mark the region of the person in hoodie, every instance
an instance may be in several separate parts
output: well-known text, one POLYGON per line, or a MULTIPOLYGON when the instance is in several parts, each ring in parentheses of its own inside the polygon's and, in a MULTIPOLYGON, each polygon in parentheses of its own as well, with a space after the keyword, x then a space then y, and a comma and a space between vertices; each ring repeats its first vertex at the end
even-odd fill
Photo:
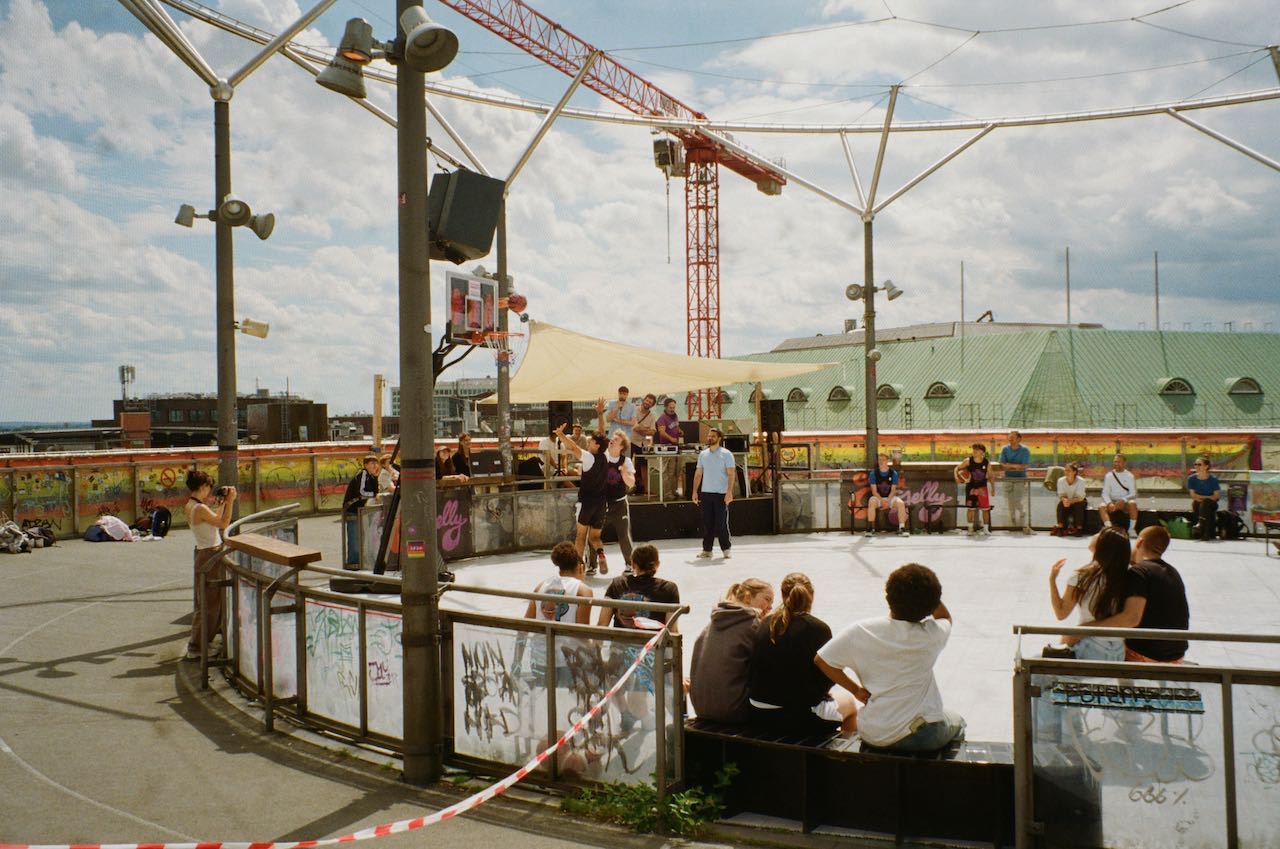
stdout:
POLYGON ((748 695, 750 660, 760 617, 769 613, 773 606, 774 590, 767 582, 754 578, 749 578, 730 586, 725 598, 710 613, 710 622, 694 642, 688 691, 697 716, 701 719, 744 725, 750 718, 748 695))

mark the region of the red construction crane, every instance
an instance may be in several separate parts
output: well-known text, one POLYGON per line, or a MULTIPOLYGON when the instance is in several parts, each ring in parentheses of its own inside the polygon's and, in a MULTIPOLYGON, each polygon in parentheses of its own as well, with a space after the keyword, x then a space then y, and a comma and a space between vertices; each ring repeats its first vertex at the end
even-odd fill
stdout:
MULTIPOLYGON (((685 146, 682 162, 678 146, 654 142, 655 161, 670 176, 685 176, 686 218, 686 295, 687 353, 692 356, 720 357, 720 307, 718 177, 718 164, 752 181, 764 194, 779 195, 786 177, 688 128, 672 128, 669 132, 685 146)), ((572 78, 577 75, 595 48, 519 0, 439 0, 444 4, 572 78)), ((632 112, 642 115, 706 120, 706 116, 672 97, 602 52, 581 83, 632 112)), ((689 418, 720 418, 721 411, 719 388, 688 393, 689 418)))

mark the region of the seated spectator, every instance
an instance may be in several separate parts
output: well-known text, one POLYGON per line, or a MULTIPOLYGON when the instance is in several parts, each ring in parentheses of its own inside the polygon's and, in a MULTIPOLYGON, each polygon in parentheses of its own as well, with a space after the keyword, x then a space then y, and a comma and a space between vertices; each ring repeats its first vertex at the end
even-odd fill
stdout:
POLYGON ((871 491, 867 504, 867 536, 873 536, 875 532, 877 512, 881 508, 896 511, 898 518, 898 535, 909 535, 907 506, 898 493, 899 473, 890 467, 888 454, 879 453, 877 468, 870 470, 868 474, 868 481, 871 491))
POLYGON ((909 563, 893 571, 885 582, 889 616, 863 620, 850 625, 818 650, 814 662, 827 678, 849 690, 864 706, 857 715, 857 729, 863 741, 873 746, 902 751, 936 751, 963 737, 966 722, 956 713, 945 710, 932 669, 952 630, 951 614, 941 599, 941 584, 934 572, 921 564, 909 563), (858 681, 848 676, 846 669, 852 669, 858 681))
POLYGON ((772 587, 761 579, 749 578, 731 586, 725 598, 712 610, 709 623, 694 643, 688 692, 697 716, 704 719, 730 723, 745 723, 749 720, 748 697, 749 667, 759 619, 771 611, 774 595, 772 587))
POLYGON ((1057 479, 1056 487, 1058 502, 1056 509, 1057 520, 1055 526, 1051 531, 1051 535, 1058 536, 1072 535, 1077 536, 1083 533, 1086 504, 1086 481, 1079 476, 1079 466, 1075 463, 1070 463, 1065 467, 1063 476, 1057 479))
MULTIPOLYGON (((593 592, 585 583, 585 564, 571 541, 562 541, 553 548, 550 556, 551 562, 558 568, 558 575, 543 580, 532 590, 536 593, 560 595, 568 597, 593 597, 593 592)), ((585 604, 541 602, 530 600, 524 618, 568 622, 586 625, 590 624, 590 606, 585 604)))
POLYGON ((801 573, 790 573, 780 584, 781 606, 761 622, 756 634, 751 661, 748 687, 750 723, 762 730, 782 734, 833 734, 838 731, 851 732, 856 729, 857 709, 851 694, 835 687, 814 665, 812 659, 819 648, 831 639, 831 630, 824 622, 811 614, 814 592, 809 578, 801 573))
MULTIPOLYGON (((1131 565, 1127 573, 1128 581, 1127 595, 1120 613, 1084 624, 1096 627, 1189 630, 1189 608, 1184 584, 1177 570, 1161 558, 1170 544, 1170 535, 1164 526, 1154 525, 1144 529, 1139 535, 1131 556, 1131 565)), ((1136 637, 1125 639, 1125 660, 1131 662, 1182 663, 1189 643, 1182 640, 1146 640, 1136 637)))
POLYGON ((1193 537, 1202 540, 1217 539, 1217 517, 1218 503, 1221 493, 1219 481, 1214 475, 1210 474, 1210 457, 1204 453, 1195 462, 1194 472, 1188 478, 1187 485, 1192 501, 1192 510, 1198 521, 1193 531, 1193 537))
POLYGON ((1136 481, 1133 474, 1126 469, 1127 461, 1125 455, 1118 453, 1113 457, 1113 469, 1108 471, 1104 476, 1102 487, 1102 500, 1099 511, 1104 527, 1111 526, 1111 512, 1121 512, 1126 513, 1131 523, 1136 524, 1138 516, 1136 481))
MULTIPOLYGON (((1073 609, 1079 609, 1078 620, 1081 624, 1107 618, 1121 611, 1127 592, 1127 575, 1131 553, 1127 533, 1112 527, 1104 529, 1090 542, 1091 562, 1075 571, 1070 577, 1065 593, 1059 594, 1056 579, 1066 560, 1055 561, 1050 572, 1051 605, 1058 621, 1066 619, 1073 609)), ((1086 637, 1074 645, 1075 658, 1118 662, 1124 660, 1124 641, 1120 638, 1086 637)))
POLYGON ((385 453, 379 456, 380 469, 378 477, 378 495, 389 495, 395 488, 398 483, 399 471, 392 463, 392 454, 385 453))
MULTIPOLYGON (((676 584, 656 577, 660 564, 659 552, 655 546, 646 544, 635 548, 632 554, 632 571, 613 579, 605 593, 605 598, 611 599, 668 604, 679 604, 679 590, 676 584)), ((638 722, 642 732, 654 729, 654 718, 651 703, 654 691, 654 653, 649 653, 636 670, 618 701, 620 716, 620 727, 624 734, 630 732, 638 722)), ((633 608, 618 608, 602 607, 596 625, 652 631, 662 630, 667 621, 667 612, 633 608)), ((628 646, 618 654, 620 659, 610 672, 619 674, 633 663, 641 649, 637 646, 628 646)), ((671 623, 670 632, 677 633, 676 623, 671 623)))
POLYGON ((436 449, 435 458, 435 474, 438 482, 458 482, 467 480, 467 476, 456 474, 455 472, 451 449, 445 445, 436 449))

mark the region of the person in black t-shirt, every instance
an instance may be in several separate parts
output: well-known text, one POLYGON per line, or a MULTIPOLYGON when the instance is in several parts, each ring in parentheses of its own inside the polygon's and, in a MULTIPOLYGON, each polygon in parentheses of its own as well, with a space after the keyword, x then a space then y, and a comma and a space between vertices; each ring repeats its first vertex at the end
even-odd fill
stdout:
MULTIPOLYGON (((647 544, 636 547, 632 553, 632 573, 615 578, 606 590, 605 598, 609 599, 666 604, 678 604, 680 600, 677 584, 655 577, 661 561, 656 546, 647 544)), ((654 652, 647 655, 633 675, 619 701, 620 722, 623 733, 629 732, 638 721, 643 732, 654 728, 654 712, 650 703, 654 690, 654 652)), ((597 625, 657 632, 665 626, 668 617, 665 611, 630 608, 626 609, 603 607, 600 612, 597 625)), ((630 666, 641 649, 637 646, 614 646, 620 661, 611 665, 611 670, 617 677, 630 666)), ((671 623, 670 632, 677 633, 676 623, 671 623)))
MULTIPOLYGON (((1161 558, 1170 543, 1169 533, 1163 526, 1155 525, 1146 528, 1140 533, 1134 547, 1128 574, 1128 594, 1121 612, 1116 615, 1084 624, 1095 627, 1182 630, 1189 630, 1189 606, 1183 581, 1175 568, 1161 558)), ((1126 638, 1125 661, 1137 662, 1181 663, 1188 648, 1188 642, 1181 640, 1160 640, 1126 638)))
POLYGON ((985 444, 975 442, 971 447, 971 455, 956 466, 953 473, 957 482, 965 485, 965 491, 969 534, 989 535, 991 522, 990 513, 991 487, 985 444), (981 510, 982 524, 975 529, 975 515, 981 510))
POLYGON ((813 602, 813 587, 808 577, 799 572, 785 576, 780 585, 781 606, 765 619, 757 630, 751 661, 748 691, 751 724, 759 729, 780 734, 829 734, 856 729, 857 708, 853 696, 831 682, 813 660, 832 635, 830 627, 809 612, 813 602))
POLYGON ((345 544, 344 565, 356 565, 360 564, 358 521, 358 510, 367 500, 378 496, 379 459, 377 455, 369 454, 364 457, 362 463, 363 468, 350 481, 344 495, 341 512, 343 523, 345 544))
MULTIPOLYGON (((568 456, 577 458, 581 464, 581 476, 579 484, 575 522, 575 547, 581 557, 589 543, 592 553, 603 550, 601 534, 607 511, 608 484, 607 475, 608 468, 604 454, 607 444, 607 437, 600 432, 590 434, 587 438, 587 448, 582 448, 564 433, 565 422, 552 432, 568 456)), ((588 560, 587 576, 596 575, 595 560, 588 560)), ((607 572, 607 564, 601 571, 607 572)))

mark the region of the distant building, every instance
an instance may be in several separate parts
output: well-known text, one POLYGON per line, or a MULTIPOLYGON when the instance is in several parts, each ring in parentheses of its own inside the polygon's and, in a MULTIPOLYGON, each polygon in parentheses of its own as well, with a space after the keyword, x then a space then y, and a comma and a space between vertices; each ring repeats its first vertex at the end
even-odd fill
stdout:
MULTIPOLYGON (((454 437, 465 430, 469 432, 497 432, 496 417, 483 421, 476 412, 477 401, 496 392, 497 386, 496 378, 481 378, 461 378, 451 381, 438 381, 435 385, 432 411, 435 438, 454 437)), ((391 411, 393 416, 401 416, 401 391, 399 386, 392 386, 391 391, 391 411)))
MULTIPOLYGON (((1115 331, 1096 325, 1012 324, 948 322, 878 330, 875 392, 879 428, 910 430, 1037 428, 1080 429, 1258 427, 1280 427, 1280 411, 1267 395, 1280 393, 1280 334, 1255 332, 1115 331)), ((784 400, 787 430, 858 431, 865 427, 863 331, 786 340, 771 351, 742 358, 770 362, 827 362, 833 366, 811 374, 762 384, 764 398, 784 400)), ((742 384, 722 388, 723 417, 755 419, 755 386, 742 384)))
MULTIPOLYGON (((185 447, 217 444, 217 396, 213 394, 177 393, 113 401, 113 420, 93 420, 94 427, 120 428, 123 420, 122 445, 109 447, 185 447)), ((328 439, 327 406, 295 395, 271 395, 268 389, 260 389, 252 395, 240 394, 237 398, 237 432, 239 441, 267 444, 324 441, 328 439)))

